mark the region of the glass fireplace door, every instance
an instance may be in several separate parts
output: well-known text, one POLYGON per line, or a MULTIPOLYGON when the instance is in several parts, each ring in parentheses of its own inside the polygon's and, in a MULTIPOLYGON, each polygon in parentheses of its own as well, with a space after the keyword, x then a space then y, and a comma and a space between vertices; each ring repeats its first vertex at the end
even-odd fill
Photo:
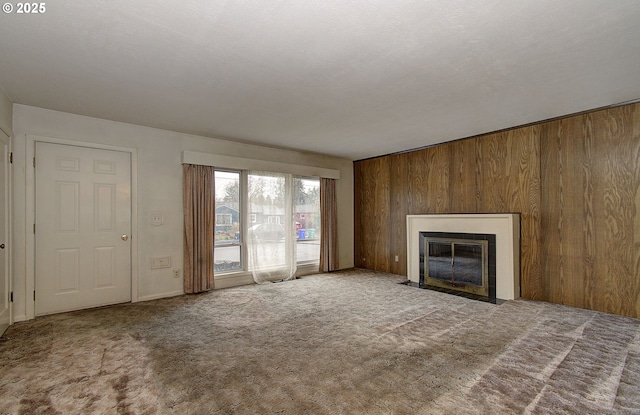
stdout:
POLYGON ((458 290, 480 295, 488 296, 488 242, 483 240, 462 240, 439 238, 425 238, 425 247, 428 247, 424 257, 425 283, 433 286, 458 290))

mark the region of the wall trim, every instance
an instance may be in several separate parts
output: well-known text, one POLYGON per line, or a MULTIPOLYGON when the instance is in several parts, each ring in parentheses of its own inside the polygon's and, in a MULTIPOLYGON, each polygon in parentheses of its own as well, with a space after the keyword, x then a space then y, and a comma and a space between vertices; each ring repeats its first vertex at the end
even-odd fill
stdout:
POLYGON ((12 324, 15 323, 26 321, 28 320, 25 314, 23 314, 16 316, 17 315, 13 315, 13 320, 12 324))
POLYGON ((141 297, 138 298, 138 302, 148 301, 160 299, 173 297, 183 295, 185 294, 183 290, 178 290, 180 291, 174 291, 165 293, 149 295, 141 297))
POLYGON ((291 174, 299 176, 318 177, 336 179, 340 179, 340 170, 319 167, 264 160, 236 157, 224 155, 191 151, 182 151, 182 163, 212 166, 218 168, 240 170, 256 170, 291 174))
MULTIPOLYGON (((5 221, 5 235, 2 235, 2 238, 6 238, 5 242, 6 246, 5 253, 5 264, 4 268, 5 276, 8 280, 7 292, 13 292, 13 254, 14 250, 13 243, 13 165, 7 160, 5 160, 5 186, 4 191, 6 196, 4 218, 1 219, 5 221)), ((0 142, 6 145, 7 154, 0 154, 1 156, 6 157, 12 153, 13 140, 11 136, 0 130, 0 142)), ((9 303, 9 325, 14 324, 14 314, 13 303, 9 303)))

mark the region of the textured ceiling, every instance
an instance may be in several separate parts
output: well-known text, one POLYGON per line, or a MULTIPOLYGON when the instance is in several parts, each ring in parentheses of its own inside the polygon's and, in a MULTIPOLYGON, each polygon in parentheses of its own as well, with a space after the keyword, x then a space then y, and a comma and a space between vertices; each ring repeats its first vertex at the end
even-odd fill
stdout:
POLYGON ((495 0, 471 1, 306 0, 262 1, 81 0, 48 2, 44 14, 0 13, 0 86, 15 103, 207 136, 221 137, 358 159, 424 146, 640 98, 640 0, 495 0))

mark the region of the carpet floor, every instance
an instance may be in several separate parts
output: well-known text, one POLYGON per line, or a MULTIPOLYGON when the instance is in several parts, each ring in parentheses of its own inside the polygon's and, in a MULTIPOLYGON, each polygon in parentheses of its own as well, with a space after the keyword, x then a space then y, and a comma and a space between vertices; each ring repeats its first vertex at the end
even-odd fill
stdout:
POLYGON ((310 276, 284 283, 238 287, 201 294, 52 315, 12 325, 0 341, 0 414, 438 414, 640 414, 640 320, 540 302, 517 300, 495 305, 399 284, 403 277, 360 270, 310 276))

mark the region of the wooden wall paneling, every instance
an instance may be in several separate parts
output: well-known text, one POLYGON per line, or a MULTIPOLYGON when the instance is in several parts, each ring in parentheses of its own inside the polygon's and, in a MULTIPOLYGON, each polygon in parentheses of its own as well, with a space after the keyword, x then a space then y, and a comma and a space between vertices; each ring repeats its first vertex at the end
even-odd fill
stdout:
POLYGON ((474 143, 475 162, 474 167, 474 176, 473 180, 476 193, 474 201, 475 207, 475 212, 482 213, 486 213, 483 200, 487 191, 484 186, 486 171, 484 164, 484 161, 486 157, 484 153, 484 146, 481 138, 473 141, 474 143))
POLYGON ((372 237, 375 241, 374 256, 374 269, 379 269, 388 272, 390 271, 389 262, 389 255, 390 245, 389 236, 390 232, 389 229, 391 225, 390 216, 390 172, 389 159, 380 160, 380 164, 376 180, 377 184, 376 189, 379 196, 380 203, 376 203, 376 209, 375 232, 372 237))
POLYGON ((630 170, 634 179, 632 187, 635 193, 635 202, 634 200, 635 215, 633 219, 633 237, 632 262, 630 266, 632 273, 631 279, 634 283, 631 290, 631 300, 629 316, 640 318, 640 182, 640 115, 640 104, 636 104, 632 106, 631 125, 629 132, 631 134, 630 141, 631 150, 629 154, 631 158, 632 167, 630 170))
POLYGON ((368 238, 366 237, 367 233, 366 225, 371 220, 367 216, 369 212, 367 208, 366 200, 367 196, 371 197, 372 193, 368 186, 371 186, 371 181, 367 179, 369 173, 367 172, 369 163, 365 161, 357 163, 359 175, 357 182, 359 186, 358 197, 360 203, 358 207, 359 213, 357 227, 359 230, 358 247, 359 255, 356 259, 356 265, 365 269, 367 265, 365 261, 368 252, 370 251, 368 238))
POLYGON ((541 186, 544 190, 541 195, 541 209, 543 213, 541 217, 542 243, 542 269, 545 288, 545 300, 557 303, 562 303, 562 294, 561 296, 563 274, 565 270, 563 263, 564 257, 561 244, 562 238, 562 216, 563 200, 562 195, 564 170, 566 163, 562 158, 567 155, 562 138, 562 121, 558 120, 542 125, 540 138, 541 156, 541 186))
POLYGON ((640 104, 634 104, 633 108, 631 121, 632 125, 630 129, 632 150, 629 154, 631 155, 632 159, 633 172, 635 197, 634 205, 635 209, 635 215, 633 221, 633 255, 631 267, 632 271, 632 280, 635 284, 631 292, 633 302, 630 306, 631 310, 628 315, 633 317, 640 318, 640 183, 637 182, 640 178, 640 151, 637 149, 640 144, 640 104))
POLYGON ((428 176, 429 188, 430 190, 427 196, 430 201, 430 213, 440 214, 450 212, 450 201, 451 203, 450 192, 451 151, 452 145, 450 144, 443 145, 430 148, 429 156, 429 166, 430 168, 428 176))
POLYGON ((600 311, 607 311, 607 297, 611 296, 613 288, 609 287, 612 277, 608 275, 616 266, 608 262, 618 254, 605 251, 611 250, 614 240, 608 220, 617 221, 613 216, 616 208, 604 200, 611 196, 615 190, 611 188, 611 171, 607 172, 610 164, 609 160, 614 152, 609 146, 611 145, 609 112, 605 111, 590 114, 593 137, 591 144, 594 157, 593 163, 585 163, 585 175, 588 179, 593 191, 585 202, 593 219, 593 254, 590 266, 583 270, 576 278, 582 277, 584 284, 592 287, 592 295, 588 298, 590 308, 600 311))
POLYGON ((545 150, 543 159, 544 189, 544 209, 546 217, 542 224, 544 228, 545 244, 544 266, 547 300, 576 307, 584 307, 586 299, 585 288, 589 286, 585 277, 588 273, 585 261, 585 236, 583 230, 585 210, 590 211, 591 200, 585 198, 585 188, 590 188, 591 164, 586 157, 590 141, 582 116, 553 122, 548 130, 550 134, 545 135, 543 143, 545 150))
POLYGON ((544 297, 544 287, 541 275, 541 265, 539 256, 540 242, 539 208, 540 202, 540 146, 539 141, 540 127, 535 126, 520 128, 484 136, 478 139, 481 144, 480 170, 483 172, 479 210, 484 213, 513 212, 521 213, 521 295, 526 298, 537 299, 544 297))
POLYGON ((405 238, 406 214, 520 212, 521 216, 521 241, 522 297, 530 298, 636 317, 640 317, 640 104, 589 113, 400 154, 356 163, 354 170, 356 177, 356 224, 356 257, 367 258, 366 268, 405 274, 405 238), (399 267, 394 260, 395 254, 400 254, 399 267))
POLYGON ((520 213, 521 241, 521 294, 524 298, 535 299, 540 299, 544 297, 544 284, 541 273, 540 240, 540 141, 540 126, 531 126, 507 131, 506 142, 510 149, 509 156, 511 161, 508 166, 506 181, 506 194, 507 211, 520 213))
POLYGON ((640 294, 638 259, 640 255, 640 244, 636 243, 637 235, 634 228, 638 222, 638 192, 640 185, 640 143, 638 106, 634 105, 572 117, 550 123, 544 126, 541 138, 542 210, 541 226, 543 237, 542 266, 547 301, 635 317, 639 316, 638 298, 640 294))
POLYGON ((363 260, 366 258, 369 251, 369 242, 366 237, 367 233, 366 225, 370 220, 367 216, 369 212, 367 208, 366 201, 367 194, 370 198, 372 193, 368 187, 371 185, 370 180, 366 180, 367 170, 368 163, 364 162, 355 163, 354 174, 356 174, 355 181, 355 185, 358 190, 354 199, 357 199, 355 223, 354 226, 358 234, 355 243, 356 243, 355 266, 365 268, 367 264, 363 260))
POLYGON ((562 286, 558 286, 561 304, 579 307, 592 307, 590 295, 593 271, 593 260, 588 255, 588 249, 585 237, 591 238, 585 231, 585 223, 593 219, 593 192, 588 190, 594 187, 593 179, 594 175, 593 164, 591 158, 593 141, 591 136, 590 117, 585 115, 562 119, 562 132, 563 150, 567 153, 562 155, 564 166, 561 178, 561 208, 559 212, 562 216, 560 220, 561 250, 564 257, 562 263, 562 273, 559 277, 562 286))
MULTIPOLYGON (((598 297, 596 285, 597 278, 596 267, 597 237, 595 233, 596 219, 594 208, 595 194, 602 192, 594 178, 596 171, 596 140, 594 136, 592 114, 586 114, 579 119, 582 130, 580 143, 581 147, 576 150, 576 154, 581 154, 579 159, 580 165, 576 164, 576 168, 581 170, 583 177, 581 190, 581 197, 576 202, 582 204, 581 221, 581 229, 576 229, 577 233, 582 234, 581 269, 576 270, 582 274, 583 291, 578 291, 584 298, 578 307, 593 309, 597 309, 594 301, 598 297)), ((572 277, 579 278, 574 269, 572 277)))
POLYGON ((408 160, 410 156, 408 152, 401 154, 390 156, 390 208, 389 237, 390 249, 389 256, 390 272, 401 275, 407 275, 406 258, 406 217, 408 210, 408 206, 407 191, 409 187, 408 160), (397 254, 398 260, 394 260, 397 254))
POLYGON ((481 146, 478 145, 478 140, 466 139, 454 142, 450 144, 451 157, 450 198, 450 209, 451 213, 474 213, 479 212, 480 198, 481 193, 479 188, 482 178, 481 174, 482 170, 480 166, 481 160, 481 146))
POLYGON ((362 162, 353 162, 354 186, 354 267, 362 267, 364 266, 362 262, 364 247, 364 236, 362 224, 363 222, 362 216, 363 210, 362 203, 363 205, 362 195, 363 183, 362 185, 363 167, 364 167, 362 162))
POLYGON ((390 184, 389 157, 379 158, 361 161, 358 170, 360 177, 358 181, 360 186, 359 192, 360 210, 358 218, 359 222, 358 226, 360 230, 359 251, 361 256, 357 263, 362 267, 375 270, 384 271, 389 271, 389 254, 390 198, 389 189, 390 184))
POLYGON ((506 170, 509 166, 510 160, 507 159, 507 149, 504 136, 501 132, 484 136, 479 138, 482 149, 482 156, 481 163, 483 171, 483 180, 481 190, 480 208, 483 213, 490 213, 503 212, 507 211, 506 206, 506 170))
POLYGON ((606 312, 637 317, 639 313, 638 306, 640 291, 638 260, 640 254, 639 235, 635 234, 639 206, 637 205, 640 182, 640 138, 637 125, 640 121, 639 107, 637 104, 593 113, 593 127, 597 154, 601 155, 600 161, 597 165, 600 170, 598 176, 598 187, 602 189, 601 195, 596 192, 594 208, 596 215, 596 250, 597 256, 595 292, 602 293, 594 302, 596 308, 606 312))
POLYGON ((407 191, 408 201, 408 214, 423 214, 430 213, 429 200, 429 182, 428 178, 431 165, 429 161, 429 155, 432 149, 428 148, 405 154, 407 158, 408 180, 408 187, 407 191))

